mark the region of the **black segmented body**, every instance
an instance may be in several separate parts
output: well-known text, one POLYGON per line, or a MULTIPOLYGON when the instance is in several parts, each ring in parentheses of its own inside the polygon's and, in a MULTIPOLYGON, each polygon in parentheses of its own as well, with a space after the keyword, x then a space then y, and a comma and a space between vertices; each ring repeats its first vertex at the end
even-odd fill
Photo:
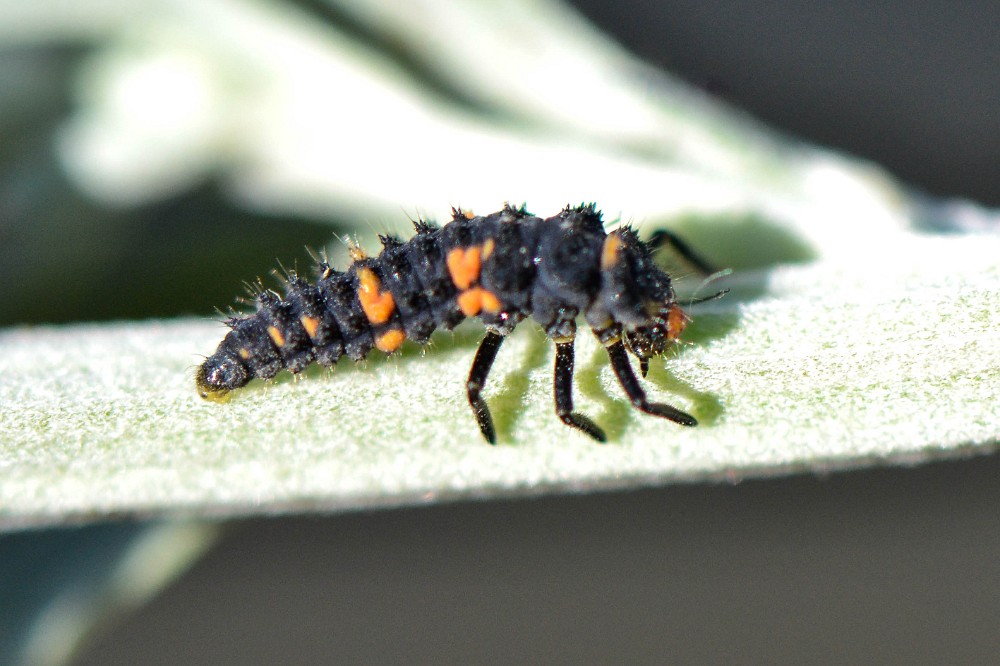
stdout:
POLYGON ((232 330, 199 369, 196 378, 201 397, 217 400, 256 377, 269 379, 285 368, 296 374, 313 362, 330 367, 343 355, 359 361, 375 348, 391 354, 406 339, 425 344, 437 328, 451 329, 468 316, 479 316, 488 329, 467 383, 468 396, 484 436, 493 443, 495 435, 488 407, 479 395, 501 342, 524 317, 533 317, 557 345, 555 392, 557 413, 563 421, 603 442, 604 432, 584 416, 572 412, 573 343, 577 318, 581 315, 607 349, 616 374, 637 409, 687 425, 696 425, 694 418, 670 406, 648 402, 629 363, 626 351, 638 356, 644 376, 649 357, 661 354, 678 339, 687 319, 676 303, 669 276, 653 263, 651 249, 628 227, 606 234, 600 214, 592 204, 566 208, 546 220, 506 205, 501 211, 480 218, 456 209, 452 220, 442 228, 422 221, 415 223, 416 235, 404 242, 394 237, 382 237, 383 251, 376 257, 367 257, 352 247, 353 264, 343 273, 322 262, 314 285, 294 274, 288 276, 284 297, 263 288, 257 295, 257 312, 227 322, 232 330))

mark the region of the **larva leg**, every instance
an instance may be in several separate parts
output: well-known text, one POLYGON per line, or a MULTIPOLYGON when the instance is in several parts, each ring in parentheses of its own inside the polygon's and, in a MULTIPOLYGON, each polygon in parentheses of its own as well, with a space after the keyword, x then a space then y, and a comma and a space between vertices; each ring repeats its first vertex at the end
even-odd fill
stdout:
POLYGON ((496 436, 492 418, 488 406, 480 395, 504 337, 493 331, 487 331, 486 335, 480 344, 471 369, 467 383, 467 389, 468 399, 476 418, 478 424, 483 435, 490 444, 495 444, 496 436))
POLYGON ((582 431, 599 442, 606 442, 606 436, 602 429, 586 416, 573 412, 572 384, 574 373, 574 340, 556 343, 556 354, 554 378, 554 388, 556 412, 559 418, 566 424, 582 431))
POLYGON ((698 254, 684 241, 671 231, 664 229, 659 229, 651 236, 647 242, 648 247, 653 251, 665 246, 670 247, 675 253, 688 262, 705 275, 712 275, 717 270, 698 254))
POLYGON ((685 426, 697 426, 697 420, 690 415, 670 405, 662 403, 650 403, 635 374, 630 364, 624 344, 620 340, 607 347, 612 367, 619 381, 634 407, 645 413, 665 418, 685 426))

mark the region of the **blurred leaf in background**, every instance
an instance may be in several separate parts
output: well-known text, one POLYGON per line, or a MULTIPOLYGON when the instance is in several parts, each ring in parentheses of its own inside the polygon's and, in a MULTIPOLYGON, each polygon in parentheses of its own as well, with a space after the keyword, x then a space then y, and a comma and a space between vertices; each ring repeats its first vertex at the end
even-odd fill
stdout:
MULTIPOLYGON (((306 246, 328 246, 336 261, 346 261, 342 236, 405 230, 416 216, 444 219, 453 204, 489 213, 507 200, 548 216, 569 202, 596 201, 611 222, 635 223, 645 235, 668 225, 720 266, 736 267, 729 297, 697 311, 687 349, 651 374, 652 389, 691 405, 706 427, 680 433, 634 414, 618 396, 598 349, 583 347, 579 402, 607 422, 616 442, 604 448, 577 442, 551 414, 548 347, 528 325, 510 343, 486 398, 502 406, 498 423, 508 445, 492 450, 480 444, 461 394, 476 331, 440 337, 425 358, 413 351, 292 387, 284 378, 268 392, 258 385, 224 408, 199 403, 191 390, 190 369, 221 335, 220 328, 192 320, 10 330, 0 334, 0 520, 8 528, 128 515, 210 515, 342 508, 615 487, 918 460, 991 450, 1000 435, 997 419, 998 213, 967 202, 920 196, 875 165, 790 139, 630 55, 565 4, 546 2, 172 0, 0 1, 0 280, 8 286, 0 325, 197 315, 230 305, 242 282, 266 275, 278 263, 308 269, 306 246)), ((39 630, 29 621, 14 621, 16 640, 39 630)))

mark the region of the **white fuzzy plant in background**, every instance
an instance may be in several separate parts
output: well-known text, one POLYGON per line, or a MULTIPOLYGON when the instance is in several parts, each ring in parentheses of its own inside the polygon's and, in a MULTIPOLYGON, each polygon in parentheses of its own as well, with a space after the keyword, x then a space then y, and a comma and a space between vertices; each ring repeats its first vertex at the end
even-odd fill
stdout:
POLYGON ((715 262, 736 267, 729 297, 697 307, 685 347, 649 373, 650 396, 692 412, 703 424, 691 430, 631 410, 596 343, 580 335, 576 406, 607 429, 612 441, 601 446, 561 424, 552 411, 552 349, 538 330, 525 323, 502 351, 485 393, 498 421, 499 446, 484 444, 464 396, 464 383, 480 331, 473 325, 439 337, 426 355, 411 347, 388 361, 375 351, 364 367, 343 360, 334 373, 249 386, 225 406, 201 402, 193 390, 193 368, 224 334, 223 326, 200 320, 10 329, 0 335, 0 525, 7 528, 122 515, 225 515, 367 506, 723 478, 914 461, 992 449, 1000 437, 1000 242, 995 215, 971 205, 927 203, 870 165, 789 141, 638 63, 561 5, 550 3, 353 2, 337 10, 413 57, 436 84, 422 85, 382 52, 287 5, 249 0, 78 2, 0 0, 0 39, 10 42, 88 38, 100 47, 79 74, 81 107, 59 133, 59 155, 78 187, 98 199, 125 207, 180 192, 211 173, 223 179, 233 200, 253 210, 356 218, 361 229, 404 230, 407 214, 443 218, 452 204, 490 213, 508 199, 546 217, 568 203, 595 200, 607 215, 651 229, 670 224, 715 262), (915 221, 932 215, 980 232, 932 237, 913 231, 915 221))

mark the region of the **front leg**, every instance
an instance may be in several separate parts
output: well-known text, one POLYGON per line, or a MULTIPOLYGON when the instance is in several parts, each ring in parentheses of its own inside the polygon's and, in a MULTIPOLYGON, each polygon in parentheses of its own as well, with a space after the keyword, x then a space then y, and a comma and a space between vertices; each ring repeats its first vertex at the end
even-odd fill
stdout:
POLYGON ((670 405, 662 403, 650 403, 632 368, 623 342, 619 340, 606 347, 614 372, 634 407, 645 413, 665 418, 685 426, 697 426, 697 420, 690 415, 670 405))
POLYGON ((568 341, 556 342, 556 354, 554 378, 554 389, 556 413, 564 423, 582 431, 599 442, 606 442, 606 436, 602 429, 587 417, 581 414, 573 412, 572 385, 574 373, 574 341, 571 337, 568 341))

